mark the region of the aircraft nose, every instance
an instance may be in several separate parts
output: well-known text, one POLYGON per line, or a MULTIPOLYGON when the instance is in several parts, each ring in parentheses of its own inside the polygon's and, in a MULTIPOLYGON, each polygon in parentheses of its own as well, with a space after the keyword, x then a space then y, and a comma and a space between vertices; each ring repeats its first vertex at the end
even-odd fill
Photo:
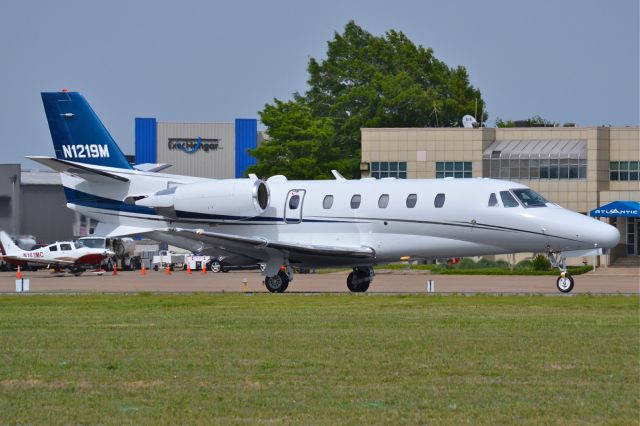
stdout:
POLYGON ((619 242, 620 238, 620 234, 617 228, 615 227, 599 221, 597 221, 597 225, 594 230, 593 235, 594 244, 597 244, 597 247, 602 248, 612 248, 616 246, 619 242))

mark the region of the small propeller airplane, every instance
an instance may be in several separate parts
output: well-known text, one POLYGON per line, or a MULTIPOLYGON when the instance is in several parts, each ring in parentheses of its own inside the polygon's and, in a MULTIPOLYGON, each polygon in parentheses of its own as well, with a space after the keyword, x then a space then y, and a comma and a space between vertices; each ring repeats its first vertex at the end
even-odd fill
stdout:
POLYGON ((94 265, 101 263, 104 258, 113 256, 115 253, 109 250, 84 247, 82 244, 69 241, 59 242, 29 251, 23 250, 17 246, 6 232, 0 230, 0 242, 3 249, 3 253, 0 258, 8 263, 20 266, 24 266, 30 263, 34 263, 44 265, 51 265, 56 272, 60 272, 65 268, 72 274, 78 276, 94 265))

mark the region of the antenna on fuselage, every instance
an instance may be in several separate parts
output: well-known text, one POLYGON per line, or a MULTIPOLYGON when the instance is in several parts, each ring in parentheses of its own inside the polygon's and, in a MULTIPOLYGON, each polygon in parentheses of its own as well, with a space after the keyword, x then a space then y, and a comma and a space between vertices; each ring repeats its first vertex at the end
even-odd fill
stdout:
POLYGON ((332 169, 331 172, 337 181, 338 180, 342 180, 343 181, 347 179, 345 178, 336 170, 332 169))

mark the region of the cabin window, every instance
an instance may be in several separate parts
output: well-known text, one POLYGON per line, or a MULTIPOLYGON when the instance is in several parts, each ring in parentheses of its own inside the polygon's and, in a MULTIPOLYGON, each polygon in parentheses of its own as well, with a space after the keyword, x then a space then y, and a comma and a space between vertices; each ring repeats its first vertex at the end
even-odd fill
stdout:
POLYGON ((417 200, 417 194, 409 194, 406 200, 406 204, 407 208, 413 208, 416 206, 417 200))
POLYGON ((298 195, 294 195, 290 198, 289 203, 289 207, 292 211, 293 210, 297 209, 300 203, 300 196, 298 195))
POLYGON ((49 251, 53 252, 58 251, 57 245, 53 245, 49 246, 49 251))
POLYGON ((353 196, 350 203, 352 209, 358 209, 360 205, 361 201, 361 195, 359 194, 355 194, 357 195, 353 195, 353 196))
POLYGON ((528 188, 526 189, 513 189, 512 191, 520 201, 525 207, 546 207, 548 201, 534 191, 528 188))
POLYGON ((503 205, 508 208, 514 207, 518 207, 519 205, 517 201, 515 199, 509 192, 510 191, 500 191, 500 195, 503 205))
POLYGON ((443 193, 438 193, 435 198, 434 201, 434 206, 437 208, 442 208, 445 202, 445 194, 443 193))
POLYGON ((60 244, 60 247, 61 251, 68 251, 72 250, 72 248, 70 244, 60 244))
POLYGON ((329 209, 332 207, 333 201, 333 195, 327 195, 324 197, 323 204, 323 208, 325 209, 329 209))
POLYGON ((387 194, 383 194, 379 197, 378 204, 379 208, 387 208, 389 201, 389 195, 387 194))
POLYGON ((498 206, 498 202, 495 193, 491 193, 491 194, 489 198, 488 205, 490 207, 494 207, 498 206))

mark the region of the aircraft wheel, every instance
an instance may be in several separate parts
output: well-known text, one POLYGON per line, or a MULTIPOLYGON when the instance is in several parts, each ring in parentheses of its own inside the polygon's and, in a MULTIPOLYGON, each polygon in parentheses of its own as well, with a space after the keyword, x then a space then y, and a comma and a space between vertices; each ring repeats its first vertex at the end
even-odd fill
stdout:
POLYGON ((354 271, 349 274, 347 281, 347 286, 351 292, 366 292, 371 282, 367 273, 363 271, 354 271))
POLYGON ((287 274, 283 271, 279 271, 278 274, 270 277, 265 277, 265 285, 270 292, 275 293, 283 293, 287 288, 290 280, 287 274))
POLYGON ((558 277, 557 282, 556 284, 559 291, 564 293, 568 293, 571 292, 574 286, 574 280, 572 276, 570 274, 566 273, 564 277, 564 279, 562 276, 558 277))
POLYGON ((222 263, 216 260, 215 260, 213 261, 212 261, 210 266, 210 270, 215 273, 221 272, 222 268, 222 263))

